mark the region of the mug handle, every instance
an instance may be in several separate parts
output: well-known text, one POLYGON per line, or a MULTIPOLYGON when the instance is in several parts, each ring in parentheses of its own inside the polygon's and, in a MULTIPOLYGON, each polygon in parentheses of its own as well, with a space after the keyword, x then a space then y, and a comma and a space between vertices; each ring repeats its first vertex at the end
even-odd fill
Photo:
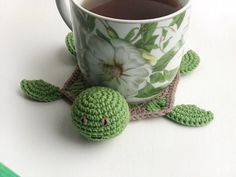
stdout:
POLYGON ((56 0, 56 4, 59 12, 62 18, 68 27, 72 30, 72 25, 70 17, 69 8, 65 2, 65 0, 56 0))

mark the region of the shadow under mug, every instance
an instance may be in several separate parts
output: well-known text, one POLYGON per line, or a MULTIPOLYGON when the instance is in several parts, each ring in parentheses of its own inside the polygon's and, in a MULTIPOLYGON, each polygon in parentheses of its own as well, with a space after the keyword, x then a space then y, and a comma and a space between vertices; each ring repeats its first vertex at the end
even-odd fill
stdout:
POLYGON ((189 25, 190 5, 190 0, 179 0, 182 5, 181 9, 169 15, 153 19, 137 20, 127 20, 111 18, 99 15, 89 11, 81 6, 83 0, 70 0, 70 11, 67 6, 65 0, 56 0, 57 6, 60 13, 65 22, 73 32, 78 63, 83 75, 92 86, 104 86, 109 87, 118 91, 130 102, 136 103, 148 100, 156 96, 172 82, 179 70, 179 68, 184 51, 185 36, 189 25))

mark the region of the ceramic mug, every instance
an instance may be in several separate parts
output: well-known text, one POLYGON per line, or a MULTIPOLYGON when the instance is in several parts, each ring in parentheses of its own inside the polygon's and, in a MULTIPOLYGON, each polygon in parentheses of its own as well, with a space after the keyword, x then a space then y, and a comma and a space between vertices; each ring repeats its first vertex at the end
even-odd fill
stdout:
POLYGON ((77 56, 78 64, 84 76, 91 85, 98 86, 104 86, 112 88, 120 92, 126 98, 128 102, 140 102, 151 99, 157 95, 172 82, 178 72, 181 60, 184 50, 184 42, 189 23, 190 0, 179 0, 182 5, 181 9, 169 15, 153 19, 137 20, 127 20, 111 18, 99 15, 89 11, 81 5, 84 0, 70 0, 70 10, 67 8, 65 0, 56 0, 57 6, 62 17, 69 28, 73 31, 77 56))

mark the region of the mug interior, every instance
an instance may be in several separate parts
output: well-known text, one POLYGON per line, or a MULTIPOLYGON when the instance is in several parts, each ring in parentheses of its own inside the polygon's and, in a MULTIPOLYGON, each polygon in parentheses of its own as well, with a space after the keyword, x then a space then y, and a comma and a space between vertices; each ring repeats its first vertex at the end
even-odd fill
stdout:
MULTIPOLYGON (((85 12, 89 14, 98 18, 101 18, 105 20, 114 21, 124 23, 150 23, 154 21, 159 21, 174 17, 175 16, 181 13, 187 9, 190 5, 190 1, 192 0, 179 0, 177 1, 181 4, 182 8, 181 8, 177 11, 168 15, 160 17, 150 19, 132 20, 122 19, 118 19, 101 15, 94 13, 88 10, 82 6, 82 3, 87 0, 71 0, 72 3, 85 12)), ((104 0, 100 2, 103 4, 105 2, 111 1, 109 0, 104 0)), ((98 0, 93 0, 96 1, 98 0)))

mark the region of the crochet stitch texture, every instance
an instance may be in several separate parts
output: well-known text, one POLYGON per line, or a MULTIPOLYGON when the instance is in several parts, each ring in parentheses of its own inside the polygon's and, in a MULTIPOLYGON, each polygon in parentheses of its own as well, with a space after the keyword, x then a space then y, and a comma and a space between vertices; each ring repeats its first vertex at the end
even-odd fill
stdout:
MULTIPOLYGON (((21 83, 21 87, 26 96, 34 100, 41 102, 49 102, 57 100, 63 97, 70 101, 73 104, 71 113, 73 122, 83 136, 92 141, 100 141, 112 138, 120 134, 126 127, 129 121, 133 121, 138 120, 163 116, 173 121, 182 125, 194 127, 204 126, 213 120, 214 116, 212 112, 200 108, 194 105, 178 105, 174 107, 174 100, 176 88, 178 84, 180 75, 188 73, 196 69, 200 62, 200 58, 194 51, 190 50, 184 56, 181 63, 180 70, 176 77, 169 86, 162 90, 162 92, 157 96, 148 101, 141 103, 132 103, 128 104, 123 96, 118 92, 109 88, 101 87, 92 87, 83 76, 78 65, 72 75, 65 83, 62 89, 42 80, 23 80, 21 83)), ((76 55, 74 43, 73 34, 69 33, 66 38, 66 44, 68 49, 72 55, 76 55)))
POLYGON ((21 88, 27 96, 36 101, 45 102, 50 102, 55 101, 61 98, 62 97, 62 93, 60 92, 60 88, 53 85, 42 80, 22 80, 20 84, 21 86, 21 88))
POLYGON ((212 112, 208 111, 206 111, 194 105, 177 105, 179 106, 175 106, 173 110, 168 115, 167 113, 166 117, 173 121, 186 126, 196 127, 203 126, 207 124, 212 121, 214 116, 212 112))
POLYGON ((198 54, 192 50, 189 50, 183 57, 181 62, 180 69, 180 73, 182 74, 186 74, 196 69, 198 66, 200 62, 200 58, 198 54))
POLYGON ((130 118, 129 108, 128 104, 123 96, 122 96, 117 92, 111 89, 103 87, 93 87, 86 90, 79 94, 79 96, 75 100, 72 107, 72 118, 73 122, 79 130, 81 134, 90 140, 99 141, 112 138, 120 134, 124 130, 128 123, 130 118))

